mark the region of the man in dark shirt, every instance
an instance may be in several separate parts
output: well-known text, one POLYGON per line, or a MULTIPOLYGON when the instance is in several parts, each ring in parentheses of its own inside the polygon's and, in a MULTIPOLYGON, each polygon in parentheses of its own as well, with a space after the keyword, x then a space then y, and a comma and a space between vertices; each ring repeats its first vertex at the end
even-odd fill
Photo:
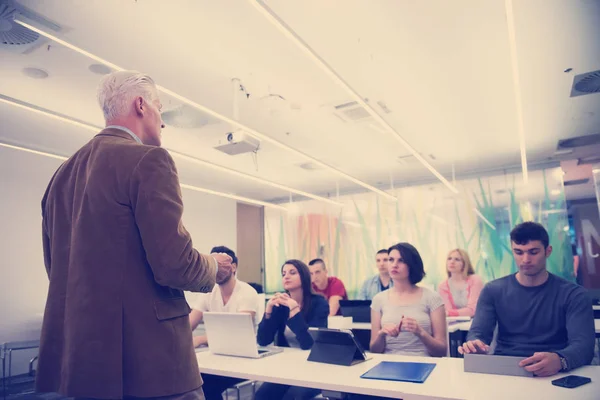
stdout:
POLYGON ((552 252, 547 231, 542 225, 532 222, 525 222, 515 227, 510 234, 512 250, 520 272, 492 281, 486 285, 480 295, 474 319, 466 342, 459 349, 459 353, 487 353, 493 336, 493 331, 498 323, 497 345, 494 354, 527 357, 519 365, 537 376, 550 376, 562 371, 567 371, 590 363, 594 356, 595 332, 592 302, 585 289, 550 273, 546 269, 546 260, 552 252))

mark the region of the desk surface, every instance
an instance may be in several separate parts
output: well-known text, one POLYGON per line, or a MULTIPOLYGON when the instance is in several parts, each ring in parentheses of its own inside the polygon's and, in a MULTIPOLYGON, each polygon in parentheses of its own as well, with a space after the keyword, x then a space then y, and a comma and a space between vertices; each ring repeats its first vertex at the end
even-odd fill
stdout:
POLYGON ((593 309, 596 310, 600 310, 600 305, 593 305, 593 309))
POLYGON ((296 349, 286 349, 281 353, 259 359, 250 359, 215 355, 207 351, 197 353, 200 372, 246 379, 350 393, 366 394, 410 400, 439 399, 494 400, 507 399, 511 400, 541 398, 547 400, 573 398, 584 400, 597 399, 600 391, 600 367, 592 366, 580 368, 572 373, 592 378, 593 383, 574 389, 566 389, 553 386, 550 381, 565 375, 564 374, 549 378, 532 378, 466 373, 463 370, 463 360, 454 358, 436 358, 410 357, 376 354, 369 354, 370 360, 350 367, 316 363, 307 361, 309 352, 296 349), (438 364, 424 384, 363 379, 359 376, 382 361, 394 361, 433 362, 438 364))

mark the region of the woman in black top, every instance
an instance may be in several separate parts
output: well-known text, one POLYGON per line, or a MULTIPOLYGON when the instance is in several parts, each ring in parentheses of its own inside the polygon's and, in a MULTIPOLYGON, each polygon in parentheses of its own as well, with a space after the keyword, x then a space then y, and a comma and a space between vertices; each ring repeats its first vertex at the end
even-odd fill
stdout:
MULTIPOLYGON (((267 303, 264 317, 258 327, 257 340, 259 345, 265 346, 275 342, 276 346, 289 347, 298 347, 304 350, 310 349, 314 342, 308 331, 308 327, 327 327, 327 320, 329 313, 329 305, 324 297, 312 293, 312 289, 309 268, 300 260, 289 260, 282 267, 282 276, 285 293, 278 293, 267 303)), ((319 389, 302 388, 270 383, 264 383, 256 393, 256 399, 280 399, 287 395, 297 399, 309 399, 320 393, 319 389)))

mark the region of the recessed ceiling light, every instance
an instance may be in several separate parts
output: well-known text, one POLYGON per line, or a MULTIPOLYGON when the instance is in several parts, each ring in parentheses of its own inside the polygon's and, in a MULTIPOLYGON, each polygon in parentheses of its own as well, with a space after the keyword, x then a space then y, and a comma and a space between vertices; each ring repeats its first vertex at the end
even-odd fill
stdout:
POLYGON ((92 73, 100 75, 106 75, 112 72, 112 69, 107 66, 103 64, 97 63, 93 63, 95 64, 91 64, 88 68, 92 73))
POLYGON ((27 76, 34 79, 44 79, 48 77, 49 75, 50 74, 46 71, 42 69, 33 67, 26 67, 22 69, 22 73, 27 76))

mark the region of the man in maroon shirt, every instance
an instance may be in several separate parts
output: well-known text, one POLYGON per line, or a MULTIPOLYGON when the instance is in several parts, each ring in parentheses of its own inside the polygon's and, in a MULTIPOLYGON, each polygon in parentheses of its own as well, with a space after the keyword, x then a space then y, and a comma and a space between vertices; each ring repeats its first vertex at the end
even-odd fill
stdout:
POLYGON ((343 282, 335 277, 328 277, 327 267, 322 259, 317 258, 309 262, 309 266, 313 290, 317 293, 321 294, 328 300, 330 308, 330 316, 341 314, 340 305, 340 300, 347 300, 348 298, 343 282))

